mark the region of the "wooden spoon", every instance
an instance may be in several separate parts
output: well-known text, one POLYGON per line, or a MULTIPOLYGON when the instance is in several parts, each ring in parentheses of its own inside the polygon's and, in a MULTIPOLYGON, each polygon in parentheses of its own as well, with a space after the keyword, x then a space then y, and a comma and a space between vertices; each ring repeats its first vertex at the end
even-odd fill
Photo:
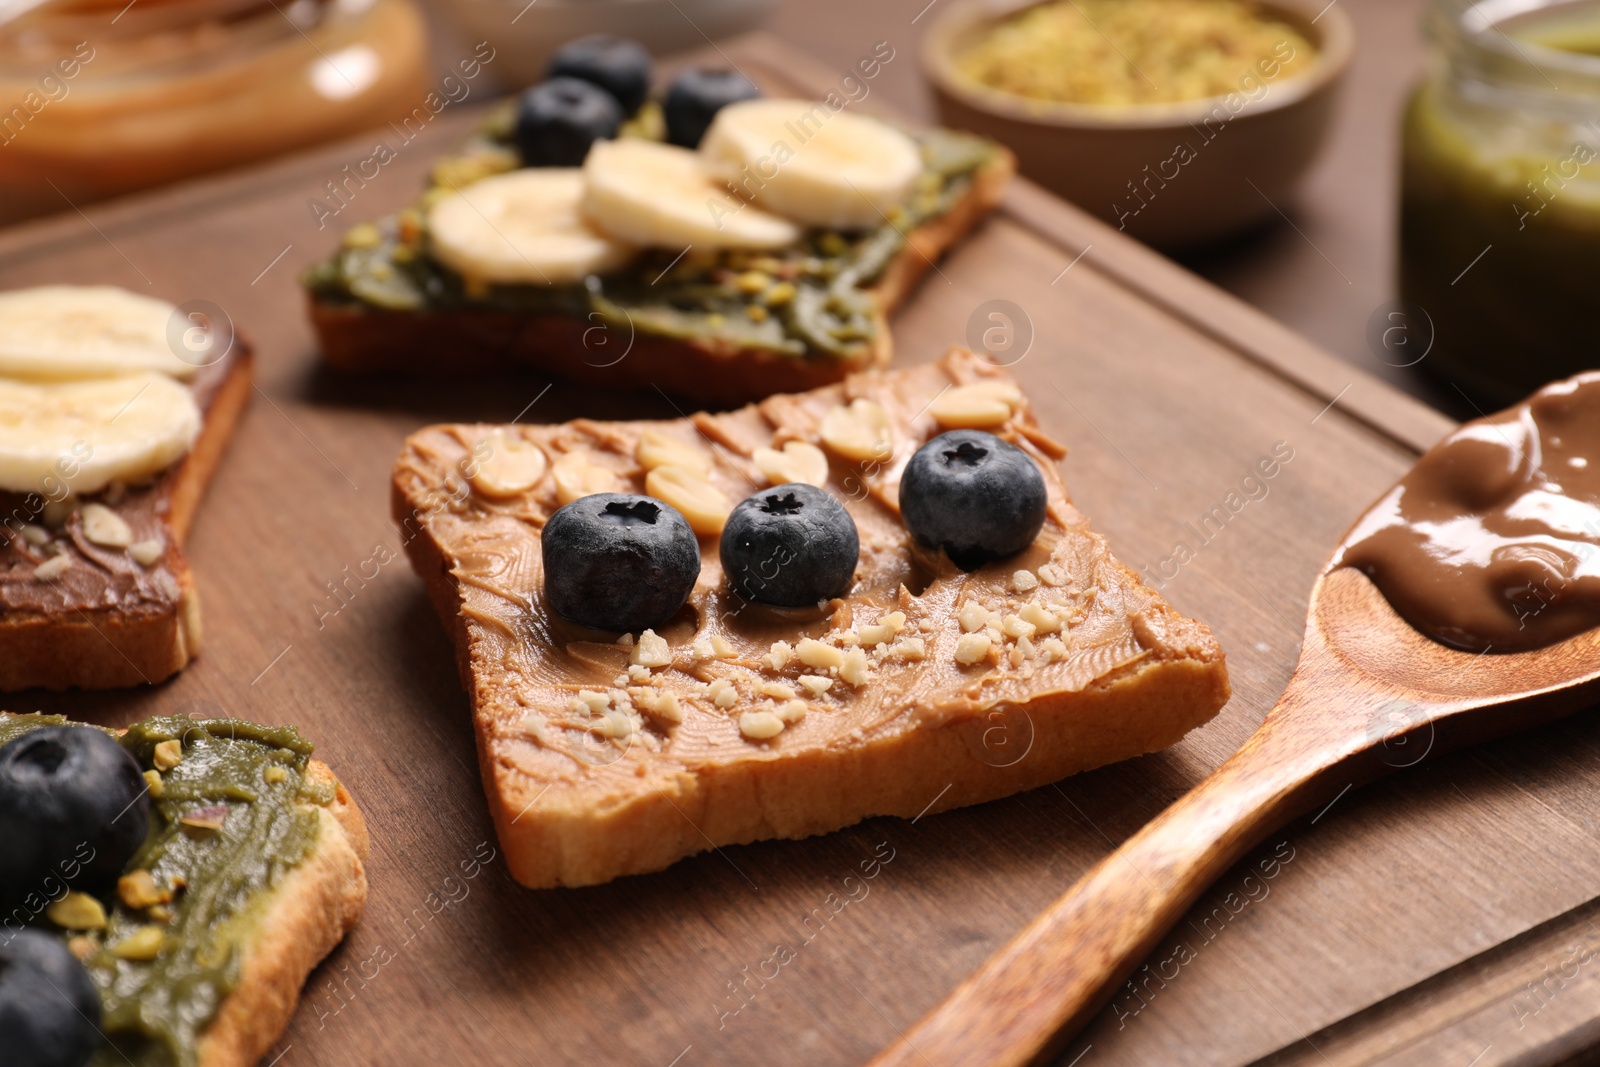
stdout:
POLYGON ((1548 647, 1523 653, 1474 655, 1435 643, 1402 620, 1363 572, 1330 564, 1313 587, 1300 659, 1285 693, 1243 747, 1201 783, 1109 855, 871 1063, 876 1067, 1006 1067, 1047 1062, 1094 1016, 1137 965, 1214 880, 1273 830, 1328 803, 1349 787, 1418 761, 1429 752, 1515 732, 1600 702, 1600 629, 1548 647))

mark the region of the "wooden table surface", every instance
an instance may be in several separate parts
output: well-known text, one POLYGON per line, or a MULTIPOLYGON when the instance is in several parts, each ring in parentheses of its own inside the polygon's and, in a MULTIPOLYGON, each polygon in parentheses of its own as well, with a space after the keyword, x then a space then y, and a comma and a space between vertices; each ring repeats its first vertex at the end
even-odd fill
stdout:
MULTIPOLYGON (((206 610, 207 644, 199 660, 169 685, 126 693, 20 695, 11 709, 61 711, 112 724, 178 708, 301 725, 366 808, 374 839, 371 904, 362 925, 313 978, 276 1062, 297 1064, 846 1064, 865 1060, 1110 849, 1235 750, 1281 691, 1295 661, 1307 589, 1350 520, 1450 424, 1190 274, 1027 184, 925 283, 895 324, 897 360, 923 362, 964 337, 975 310, 1003 295, 1034 323, 1034 347, 1014 366, 1045 426, 1073 447, 1063 471, 1075 499, 1126 562, 1156 576, 1176 607, 1209 622, 1227 650, 1236 696, 1217 718, 1172 749, 992 804, 913 821, 880 819, 822 838, 728 849, 591 890, 526 892, 491 857, 467 880, 461 865, 493 851, 466 708, 448 644, 388 522, 388 472, 404 435, 428 421, 510 420, 546 387, 537 376, 434 382, 349 382, 319 369, 294 275, 333 246, 344 223, 410 202, 432 157, 459 137, 471 113, 443 115, 362 190, 338 225, 318 231, 306 204, 341 166, 371 153, 367 140, 333 147, 259 170, 0 233, 0 286, 91 280, 220 305, 259 342, 259 389, 197 519, 190 550, 206 610), (1180 568, 1168 562, 1188 523, 1225 498, 1279 441, 1295 451, 1276 479, 1180 568), (877 849, 893 851, 866 893, 849 899, 842 880, 877 849), (328 591, 356 571, 368 574, 338 601, 328 591), (822 932, 808 937, 800 921, 821 909, 822 932), (794 959, 761 977, 780 944, 794 959)), ((1226 875, 1151 958, 1152 978, 1124 991, 1069 1049, 1064 1064, 1404 1063, 1556 1063, 1591 1041, 1600 967, 1593 964, 1595 887, 1600 884, 1600 720, 1583 718, 1413 768, 1290 827, 1226 875)), ((595 396, 557 384, 524 418, 673 414, 659 396, 595 396)), ((826 84, 829 70, 764 39, 726 47, 761 76, 826 84)))
MULTIPOLYGON (((1425 67, 1425 49, 1420 27, 1427 0, 1335 0, 1354 20, 1358 44, 1332 137, 1294 200, 1279 205, 1293 222, 1278 221, 1223 247, 1181 258, 1187 266, 1347 361, 1460 418, 1472 416, 1461 395, 1414 370, 1395 368, 1376 358, 1366 339, 1368 317, 1394 296, 1399 113, 1406 95, 1425 67)), ((841 71, 879 40, 888 40, 906 57, 915 59, 922 31, 938 11, 941 0, 783 0, 769 28, 841 71)), ((886 68, 875 89, 905 113, 932 120, 935 114, 931 93, 914 61, 886 68)))

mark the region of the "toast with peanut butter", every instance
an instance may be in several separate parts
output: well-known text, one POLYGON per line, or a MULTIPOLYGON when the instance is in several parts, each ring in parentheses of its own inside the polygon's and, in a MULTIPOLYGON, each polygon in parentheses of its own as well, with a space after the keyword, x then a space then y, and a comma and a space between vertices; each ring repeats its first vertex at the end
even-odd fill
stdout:
MULTIPOLYGON (((63 1017, 47 1028, 49 1043, 79 1039, 89 1048, 87 1067, 252 1067, 268 1053, 287 1027, 311 970, 352 930, 366 905, 369 838, 361 812, 343 785, 295 730, 224 719, 154 718, 117 733, 127 776, 81 756, 86 735, 97 731, 53 716, 0 714, 0 819, 11 827, 19 813, 8 805, 36 803, 40 791, 139 790, 125 805, 121 794, 101 797, 113 825, 139 820, 133 838, 97 837, 93 827, 51 828, 63 845, 49 854, 44 871, 19 872, 15 853, 0 864, 7 911, 0 935, 0 963, 18 936, 56 938, 70 974, 56 978, 64 993, 79 985, 87 1003, 76 1011, 51 1001, 63 1017), (109 873, 87 868, 108 859, 109 873)), ((44 1051, 30 1046, 26 1033, 6 1035, 25 1060, 44 1051)), ((75 808, 94 807, 94 800, 78 799, 75 808)))
POLYGON ((393 505, 412 561, 451 636, 472 706, 483 784, 511 872, 526 887, 589 885, 660 868, 713 846, 824 833, 879 814, 911 817, 994 799, 1170 745, 1217 713, 1230 695, 1223 653, 1206 626, 1179 615, 1117 559, 1069 500, 1055 464, 1065 450, 1040 428, 1015 381, 976 355, 956 349, 939 362, 900 371, 856 374, 841 383, 727 412, 665 422, 573 422, 550 426, 439 425, 410 436, 395 468, 393 505), (558 508, 615 492, 645 494, 683 517, 699 538, 700 568, 685 603, 659 626, 623 633, 577 624, 552 609, 540 538, 558 508), (992 433, 1042 476, 1040 525, 1022 549, 965 570, 910 535, 900 507, 902 475, 927 441, 952 428, 992 433), (805 482, 841 501, 858 533, 859 555, 842 595, 797 609, 756 602, 724 572, 718 538, 740 498, 805 482))
POLYGON ((44 286, 0 294, 0 432, 0 692, 24 689, 110 688, 160 682, 183 668, 198 652, 202 636, 198 594, 183 548, 196 511, 248 399, 251 387, 251 350, 242 338, 207 334, 202 349, 174 354, 168 327, 179 310, 163 301, 106 287, 44 286))

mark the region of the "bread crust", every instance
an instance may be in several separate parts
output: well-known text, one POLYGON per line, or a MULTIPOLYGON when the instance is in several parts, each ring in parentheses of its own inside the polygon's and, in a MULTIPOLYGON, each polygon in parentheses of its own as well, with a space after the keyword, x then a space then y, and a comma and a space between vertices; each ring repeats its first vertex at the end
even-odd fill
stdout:
POLYGON ((362 915, 369 890, 365 870, 371 846, 363 816, 350 795, 324 762, 311 760, 306 775, 334 785, 336 798, 329 806, 318 808, 321 825, 316 849, 275 888, 269 906, 256 925, 256 936, 245 947, 238 985, 225 999, 198 1043, 197 1067, 253 1067, 280 1037, 294 1013, 304 983, 317 964, 341 942, 362 915))
POLYGON ((0 610, 0 692, 27 689, 112 688, 160 682, 184 668, 197 653, 203 639, 198 592, 182 550, 199 503, 250 396, 253 358, 249 346, 239 338, 226 373, 205 406, 202 428, 191 451, 176 467, 162 475, 156 490, 167 503, 165 524, 170 546, 162 563, 176 583, 177 595, 158 605, 123 606, 36 614, 0 610))
POLYGON ((581 385, 603 388, 657 388, 704 405, 723 407, 746 403, 776 393, 801 392, 839 381, 849 374, 887 365, 893 352, 886 320, 934 263, 997 206, 1016 168, 1012 153, 1000 148, 993 160, 977 171, 968 193, 947 212, 909 232, 905 245, 872 288, 879 310, 873 342, 858 358, 800 357, 768 349, 741 348, 711 340, 689 341, 642 334, 597 337, 593 322, 560 316, 535 316, 467 309, 448 311, 391 311, 322 300, 308 293, 309 313, 327 364, 351 373, 380 371, 474 373, 527 365, 581 385))
MULTIPOLYGON (((568 675, 572 645, 546 633, 537 590, 537 517, 546 504, 519 503, 517 526, 495 525, 506 562, 488 585, 463 557, 485 558, 489 550, 462 539, 476 520, 471 506, 431 511, 424 506, 454 462, 446 440, 471 441, 489 427, 436 427, 413 435, 396 466, 393 505, 410 558, 449 633, 473 711, 481 774, 501 846, 513 878, 531 888, 598 884, 624 874, 652 872, 709 847, 824 833, 879 814, 908 817, 1008 796, 1092 768, 1167 747, 1212 717, 1231 695, 1223 651, 1204 625, 1181 616, 1114 558, 1067 501, 1053 470, 1046 473, 1063 526, 1104 569, 1096 579, 1111 601, 1140 604, 1130 615, 1134 654, 1113 654, 1080 686, 1040 680, 991 705, 955 711, 970 675, 901 706, 871 729, 763 750, 694 747, 690 756, 649 748, 612 766, 534 772, 514 733, 516 715, 542 699, 520 687, 532 671, 570 691, 589 683, 568 675), (527 627, 496 625, 494 585, 533 604, 527 627), (534 642, 528 660, 508 660, 506 648, 522 641, 534 642)), ((940 368, 921 368, 898 375, 944 370, 956 381, 1000 375, 968 354, 956 354, 940 368)), ((696 421, 696 428, 720 441, 715 420, 754 419, 749 411, 696 421)), ((982 578, 998 596, 1018 560, 982 578)), ((585 423, 585 434, 627 433, 629 425, 585 423)), ((761 410, 789 408, 809 398, 774 397, 761 410)), ((951 648, 948 635, 929 654, 928 670, 951 648)), ((851 395, 861 387, 857 378, 828 397, 851 395)), ((718 614, 708 602, 693 609, 699 620, 718 614)), ((725 713, 731 718, 756 706, 742 702, 725 713)), ((527 435, 561 434, 556 427, 529 429, 527 435)), ((916 395, 935 395, 926 380, 916 395)))

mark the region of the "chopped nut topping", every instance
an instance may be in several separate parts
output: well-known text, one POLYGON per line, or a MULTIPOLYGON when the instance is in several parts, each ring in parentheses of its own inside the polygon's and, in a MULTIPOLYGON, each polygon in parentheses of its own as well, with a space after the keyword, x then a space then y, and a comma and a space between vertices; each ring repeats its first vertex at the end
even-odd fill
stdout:
POLYGON ((1030 659, 1034 657, 1036 653, 1035 647, 1029 637, 1025 636, 1018 640, 1012 655, 1021 657, 1024 659, 1030 659))
POLYGON ((975 601, 968 601, 960 610, 958 617, 959 623, 963 632, 970 633, 986 628, 990 619, 990 611, 981 604, 975 601))
POLYGON ((85 893, 73 891, 52 903, 45 910, 46 917, 57 926, 74 931, 105 929, 107 924, 105 909, 97 899, 85 893))
POLYGON ((860 641, 863 646, 872 647, 891 639, 905 627, 906 618, 903 612, 896 611, 882 616, 876 624, 861 627, 858 632, 860 641))
POLYGON ((767 740, 780 734, 786 726, 784 722, 775 712, 765 711, 748 711, 741 714, 739 720, 739 728, 742 735, 753 740, 767 740))
POLYGON ((142 566, 149 567, 159 562, 166 550, 163 541, 157 538, 153 538, 135 542, 128 547, 128 555, 142 566))
POLYGON ((612 684, 617 687, 626 687, 629 683, 629 675, 625 673, 614 676, 612 684))
POLYGON ((229 812, 227 804, 215 804, 194 809, 179 818, 179 823, 183 826, 199 830, 213 831, 222 829, 229 812))
POLYGON ((751 457, 757 468, 774 485, 796 482, 822 487, 826 484, 829 472, 828 459, 821 449, 808 442, 794 440, 786 443, 781 451, 768 448, 757 448, 751 457))
POLYGON ((857 461, 885 461, 893 455, 893 433, 889 418, 882 406, 871 400, 859 397, 847 407, 841 405, 830 409, 821 420, 820 432, 824 444, 844 458, 857 461))
POLYGON ((839 668, 839 677, 848 684, 854 687, 858 687, 866 682, 869 674, 866 654, 860 648, 854 648, 844 654, 842 663, 839 668))
POLYGON ((800 641, 796 649, 799 660, 805 665, 816 668, 837 668, 844 663, 845 653, 839 649, 825 644, 814 639, 807 638, 800 641))
POLYGON ((774 699, 791 700, 797 696, 793 688, 785 684, 777 682, 763 682, 758 685, 757 690, 760 694, 774 699))
POLYGON ((926 652, 926 646, 924 640, 918 636, 901 640, 891 648, 891 653, 901 659, 912 661, 919 661, 925 658, 926 652))
POLYGON ((543 478, 549 465, 544 451, 537 445, 501 430, 494 430, 481 440, 480 445, 487 444, 490 453, 477 463, 475 472, 471 478, 472 485, 482 495, 493 498, 506 498, 524 493, 536 486, 543 478))
POLYGON ((55 556, 34 568, 33 574, 36 579, 42 581, 53 581, 61 577, 73 564, 72 557, 64 554, 55 556))
POLYGON ((149 793, 153 798, 159 798, 163 792, 163 784, 160 772, 152 769, 142 773, 149 793))
POLYGON ((805 702, 799 699, 790 699, 776 708, 774 714, 787 725, 800 721, 806 715, 808 708, 805 702))
POLYGON ((1021 391, 1010 382, 994 381, 982 381, 946 390, 929 405, 929 412, 941 426, 947 429, 987 429, 1006 423, 1020 406, 1022 399, 1021 391))
POLYGON ((697 659, 708 659, 713 658, 714 654, 711 642, 707 639, 701 638, 694 641, 691 647, 693 656, 697 659))
POLYGON ((711 640, 711 645, 714 655, 719 659, 736 659, 737 653, 729 641, 720 635, 714 635, 711 640))
POLYGON ((986 659, 992 646, 991 638, 985 634, 971 633, 962 636, 957 642, 954 655, 957 662, 963 665, 971 665, 986 659))
POLYGON ((636 696, 640 708, 653 717, 669 724, 677 724, 683 722, 683 714, 676 694, 670 691, 664 692, 651 689, 645 689, 636 696))
POLYGON ((711 452, 696 444, 653 430, 646 430, 641 435, 635 451, 635 460, 647 471, 669 465, 681 467, 706 476, 712 471, 713 459, 711 452))
POLYGON ((782 670, 788 664, 794 653, 793 647, 786 641, 779 640, 773 643, 769 652, 765 659, 766 664, 773 670, 782 670))
POLYGON ((173 917, 173 912, 169 906, 158 904, 150 907, 147 911, 147 915, 153 920, 164 923, 169 923, 173 917))
POLYGON ((1037 573, 1039 578, 1046 586, 1059 587, 1066 584, 1066 578, 1055 565, 1047 563, 1039 567, 1037 573))
POLYGON ((169 739, 156 744, 153 751, 152 761, 157 770, 163 772, 168 771, 177 766, 183 760, 183 753, 181 740, 169 739))
POLYGON ((647 684, 652 676, 650 666, 639 664, 630 664, 625 681, 617 684, 624 685, 630 681, 635 684, 647 684))
POLYGON ((100 546, 114 548, 127 548, 133 542, 133 531, 124 518, 101 503, 88 503, 81 510, 81 527, 85 539, 100 546))
POLYGON ((170 902, 173 898, 172 890, 159 887, 150 871, 145 869, 137 869, 119 878, 117 885, 118 895, 123 904, 131 909, 140 910, 156 905, 170 902))
POLYGON ((90 937, 80 935, 69 938, 67 945, 70 953, 81 962, 85 962, 94 956, 99 951, 99 943, 90 937))
POLYGON ((584 689, 579 692, 577 699, 593 713, 601 713, 610 709, 611 699, 608 694, 584 689))
POLYGON ((165 946, 166 935, 160 925, 146 925, 108 949, 113 956, 121 959, 135 961, 155 960, 165 946))
POLYGON ((731 510, 731 505, 722 491, 702 474, 690 468, 669 464, 649 470, 645 483, 646 493, 676 508, 685 518, 696 533, 709 536, 720 533, 731 510))
POLYGON ((610 709, 604 713, 603 717, 591 725, 590 729, 598 735, 610 738, 626 738, 634 732, 634 723, 631 717, 625 712, 618 709, 610 709))
POLYGON ((286 769, 280 766, 273 765, 265 769, 263 777, 265 781, 270 784, 277 784, 286 780, 288 776, 286 769))
POLYGON ((1035 631, 1033 624, 1025 621, 1016 615, 1008 614, 1003 619, 1001 625, 1002 632, 1007 636, 1016 639, 1030 637, 1035 631))
POLYGON ((1022 568, 1013 573, 1012 578, 1013 587, 1020 592, 1028 592, 1039 586, 1039 580, 1032 572, 1022 568))
POLYGON ((30 523, 22 526, 20 533, 25 541, 36 548, 49 543, 52 535, 48 529, 39 525, 30 523))
POLYGON ((732 681, 725 678, 713 680, 708 687, 707 695, 717 707, 724 708, 732 707, 738 700, 737 689, 732 681))
POLYGON ((1068 654, 1064 642, 1057 638, 1051 638, 1042 643, 1041 647, 1047 662, 1052 662, 1066 659, 1068 654))
POLYGON ((1031 603, 1024 606, 1018 613, 1021 620, 1033 626, 1035 634, 1049 634, 1059 632, 1061 628, 1061 620, 1055 615, 1039 605, 1031 603))
POLYGON ((665 639, 656 634, 652 629, 646 629, 640 636, 630 657, 631 663, 647 668, 663 667, 672 664, 672 653, 665 639))
POLYGON ((828 691, 832 686, 833 682, 831 678, 807 674, 799 676, 797 680, 800 685, 809 691, 812 696, 816 697, 828 691))
POLYGON ((616 474, 608 468, 591 463, 583 452, 572 452, 560 456, 551 467, 559 503, 564 506, 584 496, 598 493, 619 491, 621 484, 616 474))

